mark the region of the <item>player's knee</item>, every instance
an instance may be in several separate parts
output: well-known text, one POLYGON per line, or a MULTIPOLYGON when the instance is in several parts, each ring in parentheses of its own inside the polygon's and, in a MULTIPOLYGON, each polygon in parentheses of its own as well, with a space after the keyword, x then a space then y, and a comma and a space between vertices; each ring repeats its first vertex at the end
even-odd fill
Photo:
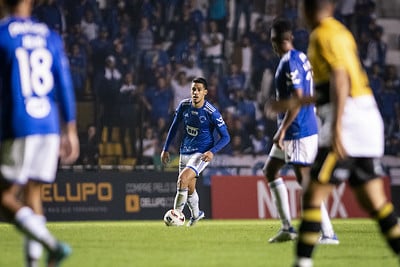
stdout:
POLYGON ((16 200, 16 199, 13 193, 11 192, 2 192, 2 194, 0 194, 0 202, 1 206, 7 209, 9 207, 15 204, 16 200))
POLYGON ((276 172, 273 168, 266 166, 264 166, 262 170, 264 175, 267 179, 270 182, 274 181, 276 178, 276 172))
POLYGON ((265 165, 264 165, 262 169, 262 171, 265 177, 267 177, 267 169, 265 165))
POLYGON ((181 174, 182 175, 179 175, 177 184, 178 186, 178 188, 188 188, 191 178, 190 176, 181 174))
POLYGON ((177 184, 177 188, 180 189, 187 188, 187 183, 185 183, 182 179, 178 178, 177 184))
POLYGON ((303 206, 306 207, 312 207, 313 205, 313 193, 309 190, 305 190, 303 196, 303 206))
POLYGON ((4 193, 0 194, 0 207, 4 217, 7 221, 12 221, 14 218, 15 208, 17 201, 14 194, 6 192, 8 193, 2 192, 4 193))

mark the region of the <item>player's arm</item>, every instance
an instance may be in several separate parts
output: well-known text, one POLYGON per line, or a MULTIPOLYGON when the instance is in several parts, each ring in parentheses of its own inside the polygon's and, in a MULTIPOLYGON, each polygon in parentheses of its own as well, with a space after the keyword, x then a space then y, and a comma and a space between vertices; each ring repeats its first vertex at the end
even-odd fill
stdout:
POLYGON ((282 100, 269 100, 266 104, 270 110, 280 113, 280 112, 284 112, 288 110, 295 109, 300 107, 306 105, 314 104, 318 102, 318 96, 316 95, 314 96, 304 96, 300 98, 293 97, 293 98, 286 99, 282 100))
POLYGON ((223 148, 230 142, 230 135, 228 131, 227 127, 220 113, 216 111, 212 115, 212 117, 216 126, 217 131, 220 137, 213 147, 203 155, 202 160, 208 161, 212 161, 213 155, 220 151, 223 148))
POLYGON ((355 51, 352 49, 351 41, 346 34, 336 34, 320 40, 320 53, 329 65, 331 70, 329 78, 330 89, 329 90, 330 97, 333 108, 332 139, 332 148, 338 155, 341 159, 346 156, 346 151, 343 145, 341 136, 342 124, 342 117, 346 100, 350 93, 351 82, 347 67, 354 56, 355 51))
POLYGON ((178 107, 176 111, 172 122, 167 135, 166 140, 164 145, 160 156, 161 160, 161 161, 164 165, 168 163, 170 159, 170 155, 169 154, 168 149, 172 141, 176 134, 179 127, 180 117, 180 112, 182 104, 182 102, 178 107))
MULTIPOLYGON (((285 136, 287 130, 294 120, 298 114, 301 108, 301 105, 298 105, 288 110, 287 109, 281 123, 273 138, 273 142, 281 149, 283 149, 283 140, 285 136)), ((303 96, 303 91, 300 87, 300 89, 295 89, 292 98, 298 99, 300 103, 300 101, 303 96)))
POLYGON ((63 43, 59 35, 53 33, 52 36, 53 44, 55 45, 53 62, 54 64, 53 72, 55 80, 56 86, 57 98, 59 102, 62 123, 61 136, 60 157, 62 164, 71 164, 76 161, 79 155, 79 142, 76 123, 76 105, 70 70, 69 63, 64 51, 63 43))
POLYGON ((74 163, 79 156, 79 141, 78 137, 76 124, 74 120, 65 124, 62 130, 61 140, 60 153, 60 157, 61 163, 66 164, 70 164, 74 163))
POLYGON ((230 141, 230 136, 228 131, 226 125, 224 127, 218 128, 217 129, 218 132, 220 136, 220 138, 217 142, 214 147, 204 153, 203 154, 201 158, 202 161, 208 162, 212 161, 213 158, 215 154, 228 144, 230 141))
POLYGON ((341 140, 342 122, 342 116, 343 116, 346 99, 349 95, 350 89, 350 81, 348 73, 345 69, 333 69, 331 77, 331 88, 330 92, 333 103, 333 121, 332 128, 333 138, 332 142, 333 150, 342 158, 346 156, 346 151, 343 145, 341 140))

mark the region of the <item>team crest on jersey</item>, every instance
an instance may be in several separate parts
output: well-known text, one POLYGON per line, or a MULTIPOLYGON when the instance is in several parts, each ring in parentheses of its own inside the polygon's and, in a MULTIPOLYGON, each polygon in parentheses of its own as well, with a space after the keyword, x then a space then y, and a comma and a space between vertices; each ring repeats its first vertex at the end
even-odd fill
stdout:
POLYGON ((201 123, 203 123, 207 120, 205 116, 200 116, 199 119, 201 123))
POLYGON ((188 125, 187 124, 186 129, 187 133, 192 136, 197 136, 199 132, 199 129, 194 127, 192 127, 188 125))

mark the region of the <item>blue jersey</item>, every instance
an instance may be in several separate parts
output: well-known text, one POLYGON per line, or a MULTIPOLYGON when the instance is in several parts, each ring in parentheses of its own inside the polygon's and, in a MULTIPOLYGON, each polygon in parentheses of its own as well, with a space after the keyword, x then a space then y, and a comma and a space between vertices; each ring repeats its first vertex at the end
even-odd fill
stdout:
POLYGON ((191 99, 186 99, 181 101, 176 110, 174 118, 170 128, 168 134, 163 150, 167 152, 169 146, 177 132, 180 123, 182 122, 184 127, 184 132, 180 148, 180 153, 183 154, 203 153, 207 151, 210 151, 215 154, 230 142, 230 137, 225 123, 220 113, 212 104, 207 101, 204 104, 201 108, 195 108, 192 104, 191 99), (221 138, 215 143, 214 136, 214 130, 217 130, 221 138))
POLYGON ((10 17, 0 22, 0 93, 1 123, 0 136, 1 140, 39 134, 59 134, 60 130, 59 122, 60 118, 66 122, 74 121, 76 116, 74 92, 72 85, 68 62, 64 52, 62 40, 58 34, 50 30, 45 24, 26 19, 10 17))
MULTIPOLYGON (((275 74, 276 97, 279 100, 287 99, 293 96, 295 90, 303 90, 303 96, 311 96, 313 92, 312 71, 310 62, 305 54, 296 50, 289 50, 281 59, 275 74)), ((285 140, 290 140, 297 139, 317 134, 318 133, 318 129, 314 105, 306 105, 301 108, 298 114, 292 123, 286 131, 285 140)), ((285 114, 278 114, 278 124, 280 124, 285 114)))

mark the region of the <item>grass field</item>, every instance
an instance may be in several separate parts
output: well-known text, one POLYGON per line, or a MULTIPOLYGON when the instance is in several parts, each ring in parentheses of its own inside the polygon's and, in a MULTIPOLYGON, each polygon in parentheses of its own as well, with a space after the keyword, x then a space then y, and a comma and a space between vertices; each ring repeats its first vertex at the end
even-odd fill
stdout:
MULTIPOLYGON (((199 266, 203 267, 266 266, 270 267, 291 266, 293 260, 294 242, 275 244, 270 244, 266 241, 277 231, 280 223, 276 220, 203 220, 194 227, 190 228, 184 227, 174 228, 165 226, 162 221, 89 222, 49 223, 49 228, 61 239, 69 243, 73 248, 73 255, 61 266, 70 267, 111 267, 134 266, 138 267, 199 266)), ((315 253, 315 267, 357 267, 398 266, 398 260, 392 253, 378 233, 376 225, 371 220, 356 219, 348 220, 332 220, 341 243, 337 246, 319 246, 315 253)), ((9 267, 23 266, 21 247, 22 241, 21 237, 11 225, 1 223, 0 228, 0 266, 9 267)))

